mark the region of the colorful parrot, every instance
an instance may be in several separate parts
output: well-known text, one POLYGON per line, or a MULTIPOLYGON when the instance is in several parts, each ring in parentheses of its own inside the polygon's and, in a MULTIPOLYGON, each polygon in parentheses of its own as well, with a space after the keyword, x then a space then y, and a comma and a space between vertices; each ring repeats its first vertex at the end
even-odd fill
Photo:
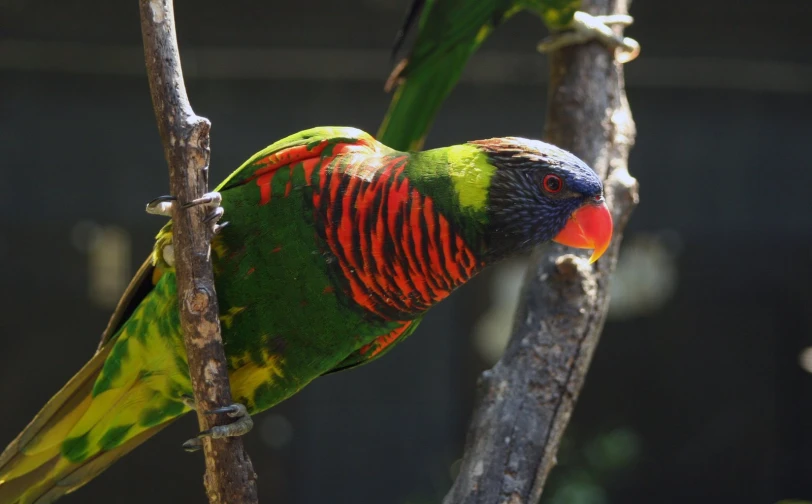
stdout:
POLYGON ((617 58, 624 62, 635 58, 640 48, 633 39, 617 37, 607 25, 612 24, 629 25, 632 20, 628 15, 594 16, 578 11, 580 0, 413 0, 403 26, 398 33, 393 50, 394 57, 404 42, 407 33, 419 18, 416 38, 409 56, 396 65, 385 86, 387 93, 397 86, 386 115, 377 134, 378 140, 393 148, 403 150, 420 150, 440 107, 457 82, 468 60, 492 31, 522 9, 537 13, 554 34, 539 45, 539 50, 547 52, 564 46, 596 39, 609 46, 624 49, 617 58))
MULTIPOLYGON (((389 148, 358 129, 322 126, 281 139, 253 156, 199 203, 210 206, 214 221, 225 211, 229 226, 217 225, 211 247, 224 342, 233 396, 240 403, 220 409, 238 416, 258 413, 293 395, 318 376, 366 364, 382 356, 415 330, 426 311, 488 265, 551 240, 574 247, 593 249, 592 262, 609 246, 613 223, 604 201, 601 181, 589 167, 573 155, 546 143, 518 138, 495 138, 421 152, 401 152, 389 148)), ((57 393, 0 456, 0 504, 47 504, 82 485, 195 406, 178 313, 171 220, 158 234, 153 253, 136 274, 111 319, 99 350, 82 369, 57 393)), ((246 432, 245 416, 202 435, 221 437, 246 432)), ((167 196, 149 207, 155 213, 168 213, 174 203, 167 196)), ((199 447, 199 436, 184 446, 199 447)))

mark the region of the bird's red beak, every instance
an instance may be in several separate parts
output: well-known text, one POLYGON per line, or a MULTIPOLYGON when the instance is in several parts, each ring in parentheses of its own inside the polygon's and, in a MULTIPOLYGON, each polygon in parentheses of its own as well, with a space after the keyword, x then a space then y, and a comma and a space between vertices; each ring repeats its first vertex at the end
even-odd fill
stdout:
POLYGON ((610 243, 613 229, 612 217, 602 197, 600 202, 588 202, 572 213, 564 228, 553 240, 563 245, 583 249, 594 249, 589 261, 593 263, 599 259, 607 249, 610 243))

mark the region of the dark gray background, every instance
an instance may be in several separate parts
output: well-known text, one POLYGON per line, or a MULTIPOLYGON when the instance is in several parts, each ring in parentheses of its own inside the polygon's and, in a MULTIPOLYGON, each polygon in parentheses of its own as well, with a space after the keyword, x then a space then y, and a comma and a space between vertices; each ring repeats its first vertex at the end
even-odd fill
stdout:
MULTIPOLYGON (((642 57, 628 66, 628 94, 639 132, 630 167, 641 183, 642 202, 631 223, 627 243, 650 238, 670 248, 667 264, 676 271, 676 289, 666 303, 614 318, 608 323, 568 435, 568 446, 545 498, 561 503, 708 502, 764 503, 790 497, 812 498, 812 377, 798 364, 801 351, 812 344, 812 250, 810 145, 812 101, 812 40, 808 28, 812 5, 806 0, 674 2, 637 0, 631 8, 637 22, 628 32, 643 44, 642 57), (619 431, 624 463, 601 465, 594 452, 619 431)), ((144 75, 136 1, 0 0, 0 398, 0 446, 11 440, 41 406, 91 356, 111 309, 88 296, 93 261, 83 247, 83 230, 117 225, 128 233, 131 269, 141 263, 162 220, 143 213, 144 202, 167 191, 167 176, 144 75)), ((246 438, 259 478, 262 502, 437 503, 450 485, 470 412, 476 375, 489 364, 471 341, 478 318, 497 294, 491 270, 433 311, 421 329, 387 358, 357 370, 320 379, 292 399, 257 418, 257 429, 246 438)), ((220 180, 252 153, 284 135, 315 125, 353 125, 375 133, 389 100, 381 88, 389 70, 388 49, 407 6, 407 0, 280 2, 180 0, 175 9, 190 98, 196 111, 212 120, 212 179, 220 180)), ((544 58, 533 51, 545 31, 537 17, 522 13, 491 37, 443 108, 427 144, 437 146, 491 136, 540 136, 546 97, 544 58)), ((179 444, 197 429, 193 418, 176 423, 64 502, 203 502, 201 456, 182 453, 179 444)), ((625 280, 646 283, 645 271, 631 263, 625 280)))

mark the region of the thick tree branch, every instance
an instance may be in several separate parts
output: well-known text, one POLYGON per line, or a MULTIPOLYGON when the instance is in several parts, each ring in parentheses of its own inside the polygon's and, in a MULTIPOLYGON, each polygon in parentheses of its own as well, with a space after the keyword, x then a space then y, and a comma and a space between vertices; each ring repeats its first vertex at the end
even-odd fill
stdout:
MULTIPOLYGON (((211 226, 203 222, 207 210, 200 206, 183 209, 176 203, 173 218, 173 242, 176 259, 176 273, 180 315, 200 427, 207 430, 217 423, 228 423, 232 420, 225 415, 207 415, 202 412, 231 404, 232 400, 220 330, 218 305, 215 290, 210 253, 211 226)), ((189 202, 207 192, 209 155, 209 120, 194 114, 186 94, 177 45, 172 0, 139 0, 144 51, 153 105, 170 173, 170 190, 179 202, 189 202)), ((210 503, 231 503, 246 504, 257 503, 256 475, 239 437, 215 440, 203 440, 206 463, 205 487, 210 503)))
MULTIPOLYGON (((611 247, 594 266, 589 265, 585 254, 572 255, 572 250, 557 246, 533 253, 508 347, 499 362, 481 376, 475 409, 468 433, 460 474, 445 500, 445 504, 474 503, 537 503, 548 474, 554 465, 559 443, 581 389, 608 311, 608 279, 615 267, 623 230, 638 199, 636 181, 627 171, 628 156, 634 140, 635 128, 625 93, 622 65, 614 61, 610 50, 596 42, 555 51, 550 58, 549 108, 544 136, 546 140, 573 152, 589 164, 604 178, 607 198, 616 225, 611 247)), ((582 0, 582 9, 592 14, 627 13, 628 0, 582 0)))

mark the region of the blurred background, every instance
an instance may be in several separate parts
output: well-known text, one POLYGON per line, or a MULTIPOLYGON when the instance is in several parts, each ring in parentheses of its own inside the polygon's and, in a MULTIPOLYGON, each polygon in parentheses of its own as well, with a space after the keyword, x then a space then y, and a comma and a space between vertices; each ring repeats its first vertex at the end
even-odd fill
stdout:
MULTIPOLYGON (((627 34, 642 42, 642 56, 627 66, 628 95, 639 132, 629 168, 641 183, 641 204, 632 218, 612 291, 612 312, 542 503, 769 503, 788 498, 812 498, 812 212, 809 144, 812 137, 812 4, 806 0, 673 2, 636 0, 631 10, 636 22, 627 34)), ((167 192, 167 176, 144 71, 137 3, 94 0, 0 0, 0 398, 0 446, 11 440, 47 400, 92 355, 114 305, 164 221, 144 213, 144 203, 167 192)), ((496 361, 505 343, 523 272, 522 260, 486 272, 431 312, 418 332, 384 359, 359 369, 322 378, 288 401, 256 418, 256 428, 247 438, 263 502, 302 504, 333 502, 439 503, 456 474, 478 374, 496 361)), ((285 2, 180 0, 176 15, 187 86, 195 112, 212 119, 212 181, 223 178, 254 152, 281 137, 314 125, 351 125, 375 133, 390 99, 381 89, 391 67, 388 51, 410 1, 384 0, 285 2)), ((473 60, 434 124, 427 148, 493 136, 541 136, 545 114, 546 62, 533 48, 546 34, 540 19, 521 13, 493 34, 473 60)), ((63 502, 203 502, 202 456, 184 453, 179 445, 197 429, 191 416, 172 426, 63 502)))

